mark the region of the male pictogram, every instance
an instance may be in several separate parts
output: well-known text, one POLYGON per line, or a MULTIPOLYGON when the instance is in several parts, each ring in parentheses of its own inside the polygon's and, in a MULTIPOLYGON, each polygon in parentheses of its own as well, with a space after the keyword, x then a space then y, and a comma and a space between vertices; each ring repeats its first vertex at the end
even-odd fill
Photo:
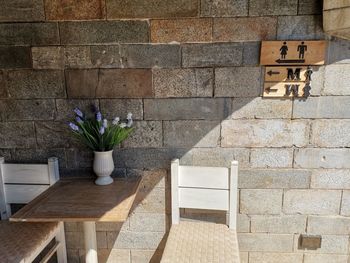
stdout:
POLYGON ((299 46, 298 44, 297 50, 299 53, 299 59, 304 59, 305 52, 307 51, 307 45, 304 44, 304 42, 303 40, 299 46))
POLYGON ((283 45, 281 46, 280 51, 281 59, 285 59, 288 51, 288 47, 286 43, 287 42, 283 42, 283 45))

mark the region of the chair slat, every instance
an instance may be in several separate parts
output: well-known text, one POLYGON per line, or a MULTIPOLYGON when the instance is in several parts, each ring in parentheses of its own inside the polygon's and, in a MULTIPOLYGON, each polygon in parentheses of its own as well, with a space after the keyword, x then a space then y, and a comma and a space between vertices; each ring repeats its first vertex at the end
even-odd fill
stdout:
POLYGON ((48 165, 34 164, 9 164, 6 163, 2 164, 4 183, 17 184, 50 184, 48 165))
POLYGON ((5 184, 5 190, 6 202, 10 204, 13 203, 20 204, 24 204, 28 203, 36 197, 50 187, 48 186, 50 185, 15 185, 5 184))
POLYGON ((184 208, 210 209, 219 210, 228 210, 229 206, 229 190, 210 189, 190 188, 183 188, 179 187, 179 207, 184 208))
POLYGON ((185 166, 179 166, 179 187, 192 187, 201 188, 224 189, 229 189, 229 169, 224 167, 207 167, 185 166))

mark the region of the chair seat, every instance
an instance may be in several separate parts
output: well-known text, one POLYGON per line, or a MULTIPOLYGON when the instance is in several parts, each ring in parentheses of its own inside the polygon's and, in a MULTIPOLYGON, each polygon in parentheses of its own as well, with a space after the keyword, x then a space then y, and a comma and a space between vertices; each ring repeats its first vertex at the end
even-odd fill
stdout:
POLYGON ((239 251, 236 231, 230 229, 225 225, 221 224, 198 222, 180 222, 182 223, 172 225, 170 231, 161 262, 164 263, 173 263, 177 262, 186 263, 240 263, 239 255, 239 251))
POLYGON ((52 223, 13 223, 6 221, 0 221, 0 263, 26 263, 32 260, 35 255, 38 251, 47 241, 49 239, 53 238, 60 224, 54 222, 52 223))

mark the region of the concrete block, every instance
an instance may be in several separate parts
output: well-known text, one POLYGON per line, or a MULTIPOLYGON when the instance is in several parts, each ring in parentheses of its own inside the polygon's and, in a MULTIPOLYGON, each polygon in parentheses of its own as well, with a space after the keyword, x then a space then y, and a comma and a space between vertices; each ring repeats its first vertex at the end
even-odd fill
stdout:
POLYGON ((240 251, 246 251, 279 252, 292 252, 293 246, 293 235, 287 234, 274 234, 252 233, 238 233, 238 240, 240 251))
POLYGON ((101 111, 105 114, 106 118, 111 119, 113 119, 118 116, 122 119, 126 118, 127 114, 130 112, 133 114, 132 117, 135 120, 142 120, 143 118, 143 103, 141 99, 100 99, 100 105, 101 111))
POLYGON ((137 121, 133 124, 134 130, 130 135, 130 137, 126 139, 123 143, 123 146, 128 147, 162 147, 163 143, 163 135, 162 122, 160 121, 137 121))
POLYGON ((249 16, 277 15, 281 16, 290 15, 295 15, 297 14, 298 0, 278 1, 271 0, 265 1, 253 0, 249 2, 249 16))
POLYGON ((252 215, 257 214, 278 214, 281 212, 282 202, 282 194, 283 190, 281 189, 268 190, 264 189, 242 189, 240 192, 240 213, 252 215))
POLYGON ((327 216, 323 217, 317 216, 309 216, 308 219, 307 232, 313 234, 322 235, 326 234, 331 235, 343 235, 349 233, 350 233, 350 218, 346 217, 327 216))
POLYGON ((43 1, 39 0, 26 0, 28 1, 17 0, 9 1, 5 0, 0 1, 1 7, 2 7, 0 11, 0 21, 8 22, 19 21, 41 21, 45 20, 44 8, 43 1))
POLYGON ((256 148, 258 149, 252 149, 251 152, 251 167, 256 168, 285 168, 292 167, 293 161, 293 149, 291 148, 260 148, 262 149, 256 148))
POLYGON ((249 262, 252 263, 302 263, 303 261, 303 254, 291 253, 279 253, 259 252, 250 252, 249 255, 249 262))
POLYGON ((327 65, 325 68, 325 77, 324 88, 322 94, 323 95, 350 95, 350 77, 348 73, 350 69, 350 64, 336 64, 332 65, 327 65))
POLYGON ((343 192, 341 204, 341 210, 340 214, 343 216, 350 216, 350 191, 348 190, 344 190, 343 192))
POLYGON ((98 69, 85 69, 81 70, 75 69, 65 70, 66 81, 67 87, 68 98, 94 98, 96 91, 98 83, 98 69))
POLYGON ((36 69, 64 69, 65 64, 64 55, 64 51, 62 47, 32 47, 32 52, 33 68, 36 69))
POLYGON ((272 233, 285 234, 300 233, 304 233, 306 229, 306 216, 301 215, 289 216, 280 215, 278 216, 272 216, 253 215, 251 218, 251 233, 272 233))
POLYGON ((294 167, 299 168, 350 168, 350 150, 346 148, 337 148, 339 149, 333 148, 306 148, 302 149, 295 149, 294 167))
POLYGON ((240 0, 236 1, 228 0, 201 0, 201 10, 200 15, 206 17, 226 17, 247 16, 248 14, 248 1, 246 0, 240 0))
POLYGON ((311 183, 311 188, 328 189, 350 189, 350 170, 344 169, 321 169, 319 170, 313 170, 312 172, 311 183))
POLYGON ((31 148, 36 146, 36 143, 34 130, 34 126, 32 122, 9 122, 5 123, 0 123, 0 144, 2 148, 31 148))
POLYGON ((337 263, 347 263, 348 261, 348 255, 341 255, 323 254, 305 254, 304 257, 304 263, 330 263, 328 262, 337 263))
POLYGON ((18 46, 0 46, 0 67, 5 69, 10 68, 32 68, 31 53, 30 47, 18 46))

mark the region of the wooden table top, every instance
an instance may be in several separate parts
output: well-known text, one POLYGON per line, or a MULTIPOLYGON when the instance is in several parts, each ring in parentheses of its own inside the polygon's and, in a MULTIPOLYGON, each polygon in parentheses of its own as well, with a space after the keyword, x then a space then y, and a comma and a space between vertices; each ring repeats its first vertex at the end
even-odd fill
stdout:
POLYGON ((71 180, 63 180, 59 181, 28 204, 10 218, 10 221, 21 222, 25 221, 30 222, 50 222, 54 221, 77 222, 89 221, 112 222, 124 222, 127 218, 140 184, 141 178, 135 178, 131 179, 121 179, 115 180, 112 184, 105 186, 96 186, 92 180, 77 179, 71 180))

